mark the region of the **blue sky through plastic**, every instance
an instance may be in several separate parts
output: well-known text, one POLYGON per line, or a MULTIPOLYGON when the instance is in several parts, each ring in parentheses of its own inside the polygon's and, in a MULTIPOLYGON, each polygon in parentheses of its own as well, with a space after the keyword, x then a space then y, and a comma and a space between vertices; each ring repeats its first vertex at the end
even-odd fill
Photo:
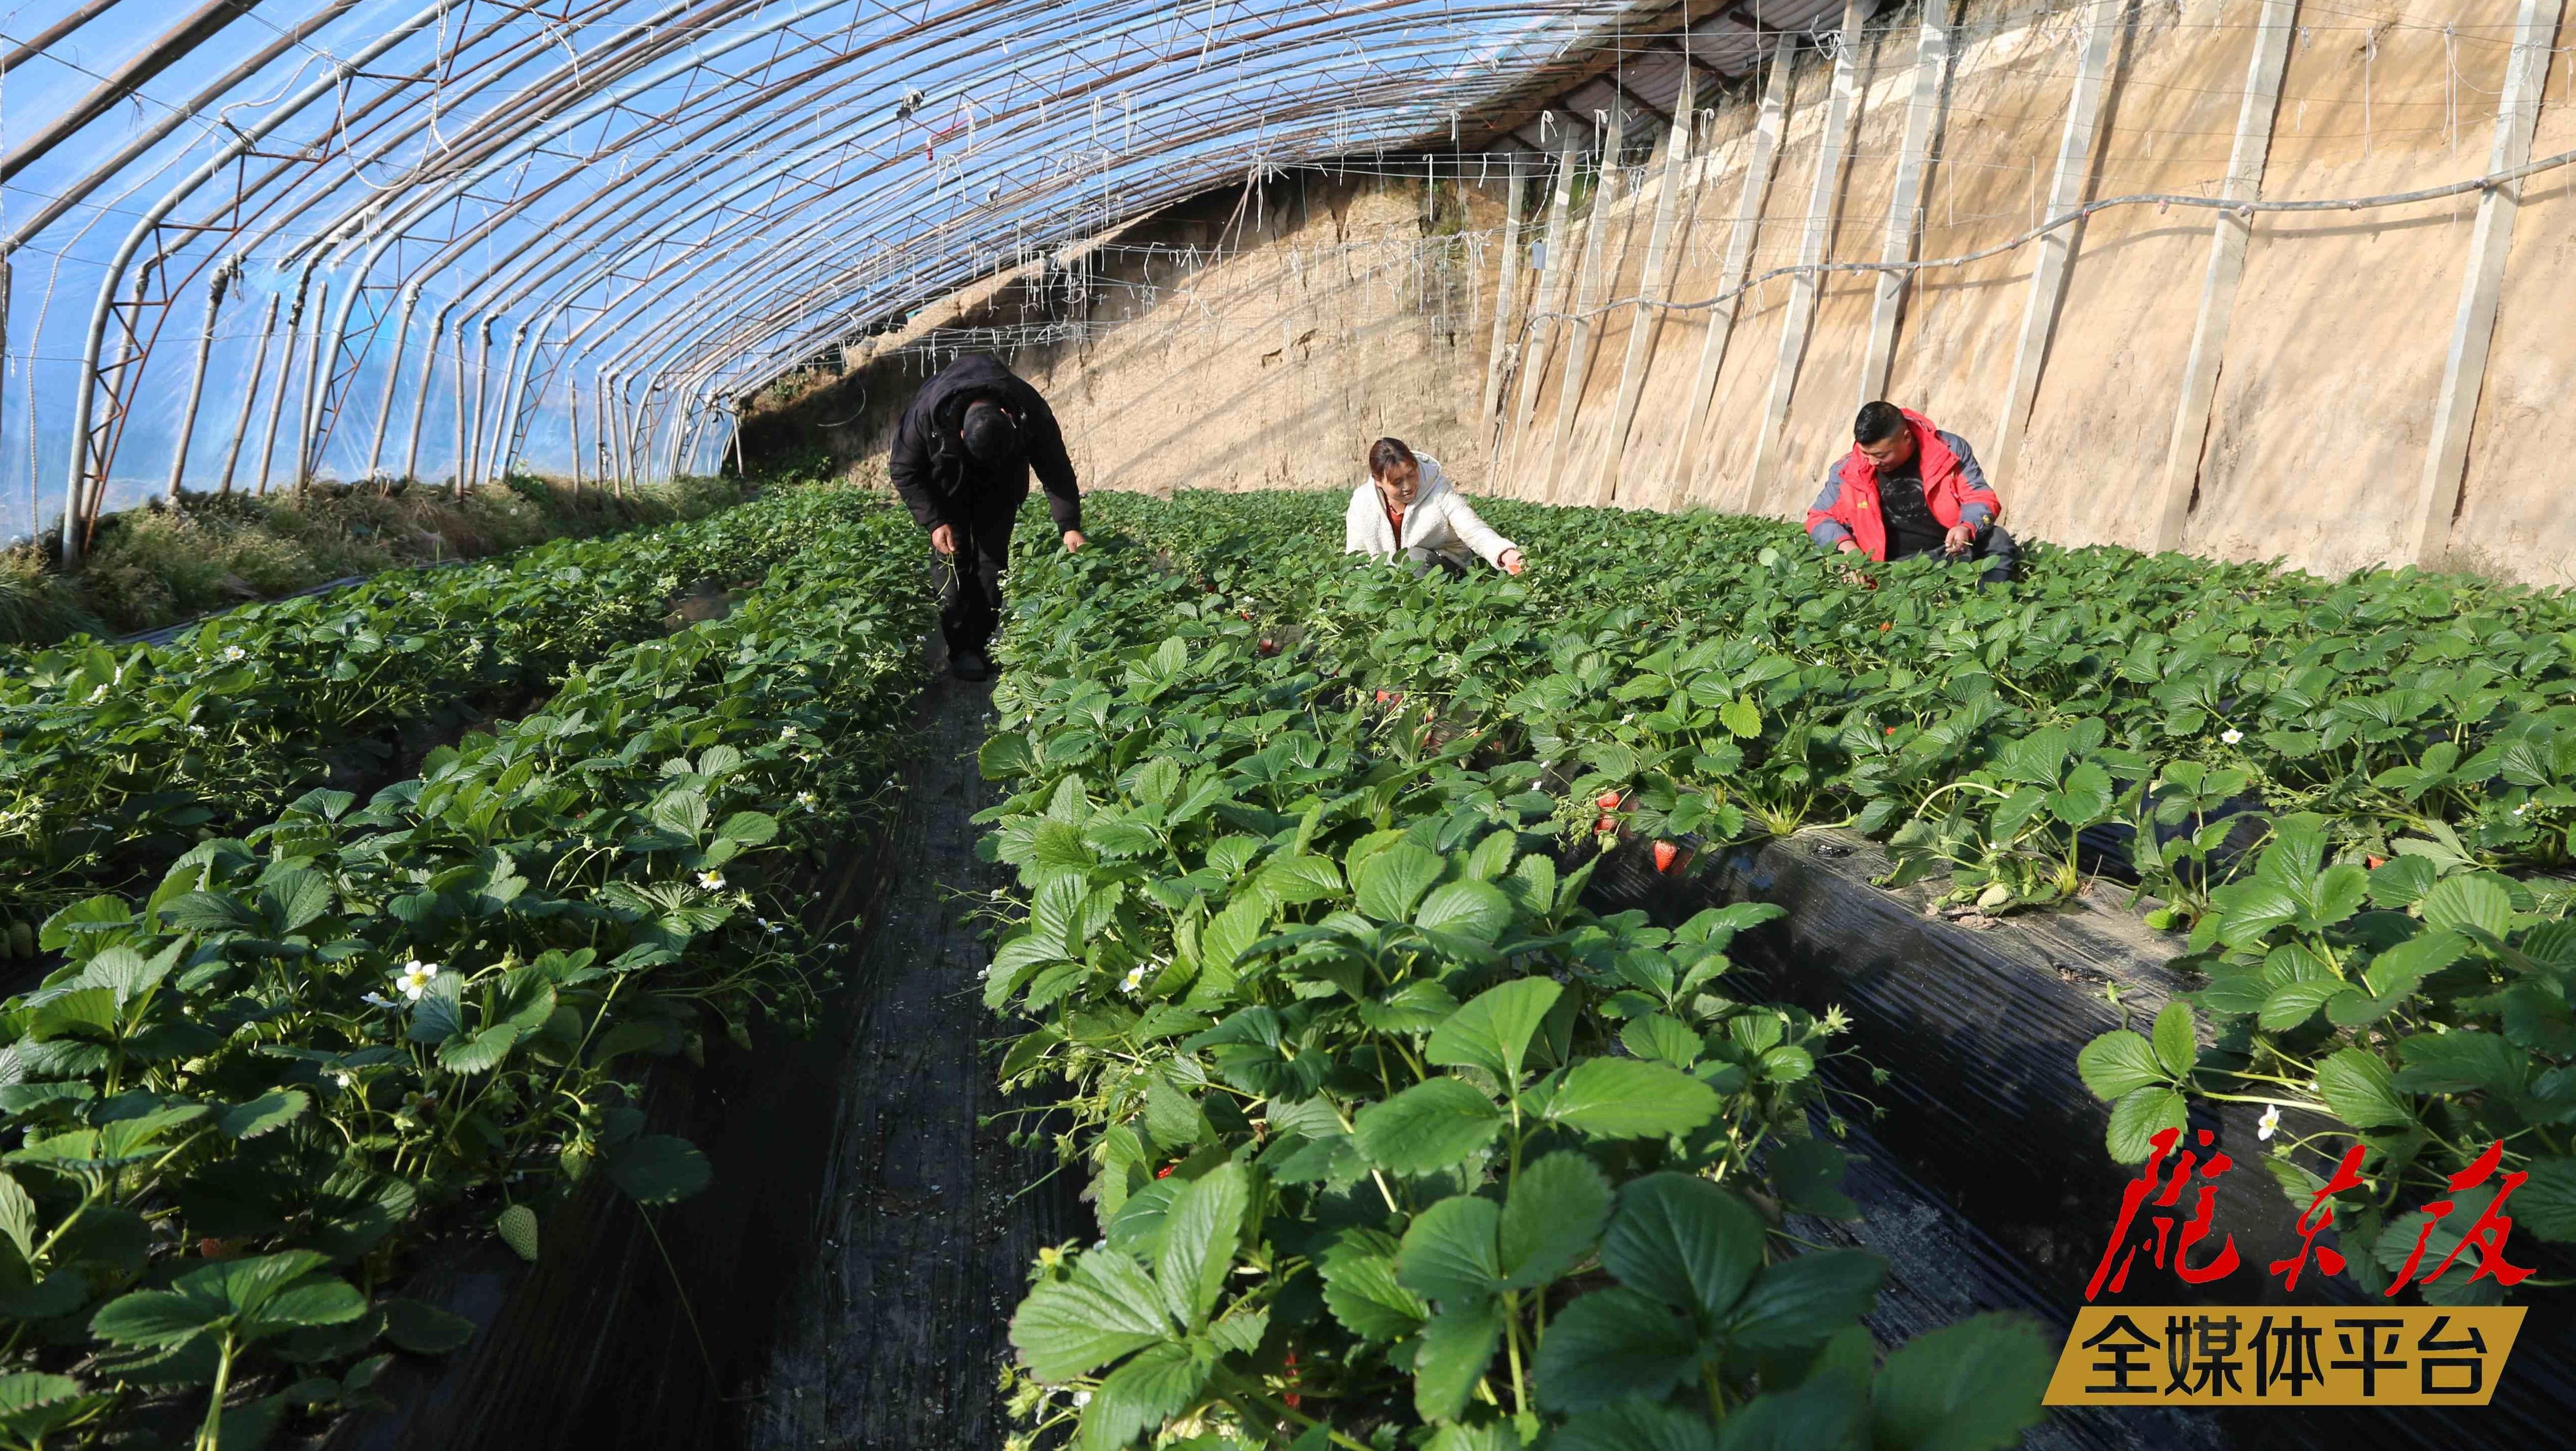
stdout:
POLYGON ((66 492, 86 376, 90 477, 105 459, 110 509, 166 488, 202 345, 206 362, 184 470, 187 488, 291 486, 308 436, 320 477, 449 476, 461 454, 568 472, 576 399, 587 454, 605 402, 617 427, 646 437, 655 465, 709 466, 725 436, 702 402, 975 276, 1255 168, 1350 155, 1432 134, 1616 12, 1611 4, 1356 0, 1336 4, 782 0, 503 6, 483 0, 269 0, 233 14, 241 0, 116 0, 34 53, 22 48, 96 0, 50 0, 1 12, 0 227, 12 269, 0 409, 0 535, 53 524, 66 492))

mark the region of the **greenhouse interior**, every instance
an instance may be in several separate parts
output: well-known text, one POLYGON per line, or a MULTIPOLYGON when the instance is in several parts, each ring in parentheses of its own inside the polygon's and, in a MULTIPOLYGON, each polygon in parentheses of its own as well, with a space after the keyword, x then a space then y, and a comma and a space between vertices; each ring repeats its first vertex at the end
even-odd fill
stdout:
POLYGON ((976 0, 28 0, 0 16, 0 1183, 0 1451, 787 1451, 1250 1451, 2233 1451, 2552 1447, 2576 1431, 2576 33, 2554 0, 1364 0, 976 0))

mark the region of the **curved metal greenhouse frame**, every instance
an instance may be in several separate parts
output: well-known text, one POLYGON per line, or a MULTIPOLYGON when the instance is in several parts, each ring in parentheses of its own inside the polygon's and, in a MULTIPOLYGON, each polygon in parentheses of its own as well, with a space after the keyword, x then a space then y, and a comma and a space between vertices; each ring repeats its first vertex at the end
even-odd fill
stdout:
POLYGON ((1685 30, 1718 44, 1813 20, 1811 2, 1755 16, 1587 0, 1209 0, 965 1, 907 6, 880 0, 208 0, 178 15, 131 0, 37 0, 0 25, 0 252, 0 513, 20 535, 55 526, 75 560, 100 511, 161 492, 418 474, 469 483, 527 465, 627 481, 713 464, 729 440, 732 398, 942 294, 1210 186, 1300 165, 1458 143, 1460 134, 1522 150, 1512 131, 1565 97, 1559 120, 1589 127, 1579 89, 1625 41, 1671 45, 1685 30))

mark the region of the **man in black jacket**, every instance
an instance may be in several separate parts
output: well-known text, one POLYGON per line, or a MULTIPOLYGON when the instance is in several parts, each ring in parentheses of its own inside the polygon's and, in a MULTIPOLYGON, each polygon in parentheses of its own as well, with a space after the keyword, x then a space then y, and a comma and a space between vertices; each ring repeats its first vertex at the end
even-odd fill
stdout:
POLYGON ((921 386, 897 425, 888 460, 893 484, 938 551, 954 564, 941 592, 943 634, 949 650, 951 671, 963 680, 982 680, 990 671, 984 648, 999 622, 1001 582, 1016 514, 1027 497, 1032 466, 1045 489, 1051 513, 1068 553, 1084 545, 1076 480, 1056 418, 1041 395, 992 356, 963 354, 921 386))

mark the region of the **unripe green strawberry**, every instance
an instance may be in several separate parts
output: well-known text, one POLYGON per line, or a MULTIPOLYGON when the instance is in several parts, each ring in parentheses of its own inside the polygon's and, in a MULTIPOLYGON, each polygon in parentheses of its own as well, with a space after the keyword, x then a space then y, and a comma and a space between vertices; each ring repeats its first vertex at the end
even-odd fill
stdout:
POLYGON ((495 1220, 495 1229, 504 1242, 526 1262, 537 1262, 539 1252, 538 1221, 534 1211, 524 1204, 515 1204, 506 1208, 495 1220))

